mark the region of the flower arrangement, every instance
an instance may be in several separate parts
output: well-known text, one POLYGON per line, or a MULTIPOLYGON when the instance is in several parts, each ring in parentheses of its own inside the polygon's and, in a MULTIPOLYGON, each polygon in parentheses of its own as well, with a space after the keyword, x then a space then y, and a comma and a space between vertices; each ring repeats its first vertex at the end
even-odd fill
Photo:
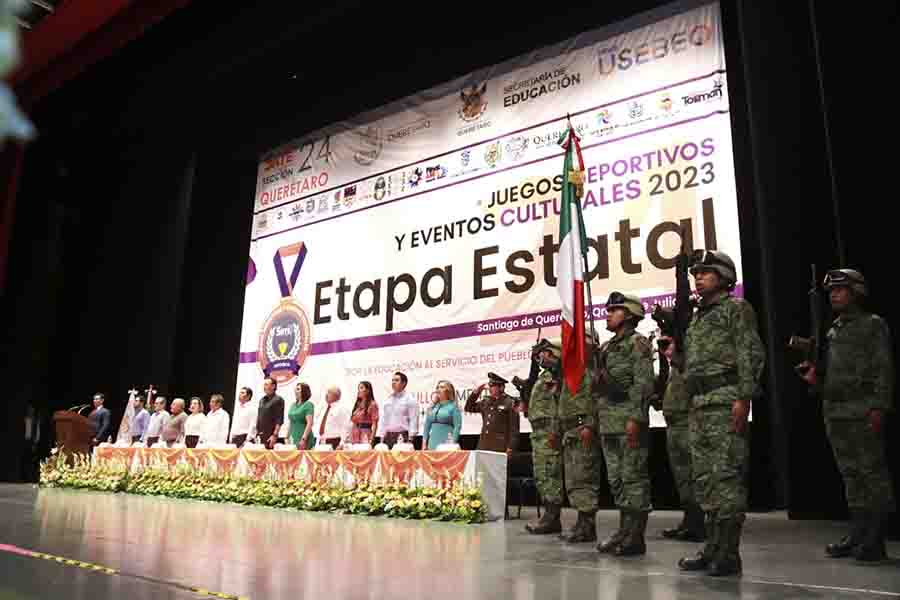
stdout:
POLYGON ((101 465, 93 464, 88 456, 76 455, 72 465, 67 464, 63 453, 56 453, 40 465, 40 486, 51 488, 68 488, 150 495, 301 510, 412 519, 426 519, 465 523, 482 523, 486 521, 487 509, 479 487, 458 483, 448 488, 410 487, 403 483, 374 484, 362 481, 353 486, 345 486, 335 477, 314 481, 278 478, 274 470, 267 470, 259 479, 193 469, 188 465, 149 465, 138 473, 131 473, 124 461, 111 461, 101 465))

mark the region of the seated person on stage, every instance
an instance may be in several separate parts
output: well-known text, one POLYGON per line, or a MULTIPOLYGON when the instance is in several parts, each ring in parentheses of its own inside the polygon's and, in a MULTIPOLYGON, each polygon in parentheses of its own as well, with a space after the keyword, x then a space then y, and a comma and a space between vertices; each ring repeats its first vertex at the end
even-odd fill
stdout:
POLYGON ((223 407, 224 399, 221 394, 213 394, 210 398, 210 411, 206 418, 205 426, 199 442, 211 447, 223 446, 227 444, 229 429, 229 415, 223 407))
POLYGON ((134 408, 135 414, 132 420, 131 427, 131 443, 140 442, 143 438, 144 434, 149 424, 150 418, 150 413, 144 408, 145 398, 141 395, 137 395, 134 400, 134 408))
POLYGON ((267 377, 264 381, 264 389, 265 395, 260 399, 256 426, 257 434, 266 448, 271 450, 277 442, 278 433, 283 423, 285 412, 285 401, 280 395, 276 394, 277 384, 273 378, 267 377))
POLYGON ((105 398, 102 393, 96 393, 93 399, 94 409, 90 414, 88 418, 91 429, 94 433, 92 440, 94 446, 106 441, 110 433, 111 428, 110 421, 111 416, 109 410, 104 407, 105 398))
POLYGON ((381 439, 391 449, 401 436, 407 442, 411 442, 411 432, 415 432, 418 409, 418 405, 415 399, 406 389, 408 378, 404 373, 397 371, 392 378, 392 393, 382 402, 381 411, 381 439))
POLYGON ((330 386, 326 393, 326 407, 322 414, 317 430, 320 444, 322 440, 335 450, 348 434, 350 427, 350 417, 345 405, 341 400, 341 390, 335 386, 330 386))
POLYGON ((191 448, 196 448, 205 428, 207 416, 204 413, 204 406, 202 400, 198 397, 192 397, 190 405, 190 414, 185 424, 184 439, 186 447, 191 448))
POLYGON ((254 441, 257 435, 256 428, 258 413, 258 403, 252 400, 253 393, 251 389, 247 387, 242 387, 239 392, 238 401, 235 406, 235 410, 229 437, 229 441, 237 447, 241 448, 247 440, 254 441))
POLYGON ((351 414, 351 421, 353 425, 351 429, 351 443, 356 444, 365 443, 372 444, 374 432, 377 428, 379 417, 379 409, 374 397, 371 383, 367 381, 361 381, 358 387, 358 395, 351 414))
POLYGON ((503 392, 508 381, 494 373, 488 373, 489 382, 478 386, 468 397, 465 407, 466 412, 481 413, 483 424, 477 450, 503 452, 509 455, 517 448, 519 432, 519 412, 514 409, 515 399, 503 392), (490 396, 484 400, 478 400, 486 384, 489 388, 490 396))
POLYGON ((423 434, 423 449, 434 450, 443 443, 458 443, 462 424, 462 414, 459 409, 456 400, 455 389, 451 382, 443 380, 438 382, 433 396, 434 404, 427 410, 423 434))
POLYGON ((289 408, 288 417, 290 423, 289 436, 289 443, 296 445, 299 450, 312 449, 316 444, 316 439, 313 433, 314 411, 314 405, 311 399, 311 391, 309 385, 302 382, 297 384, 295 391, 296 402, 289 408))
POLYGON ((171 417, 163 428, 162 437, 168 447, 172 447, 173 445, 183 443, 185 436, 184 429, 187 419, 187 415, 184 410, 184 400, 181 398, 175 398, 172 403, 171 407, 172 413, 171 417))
POLYGON ((170 414, 166 410, 166 398, 163 396, 157 396, 154 405, 155 409, 151 417, 143 439, 147 447, 151 447, 159 441, 162 431, 167 424, 170 418, 170 414))

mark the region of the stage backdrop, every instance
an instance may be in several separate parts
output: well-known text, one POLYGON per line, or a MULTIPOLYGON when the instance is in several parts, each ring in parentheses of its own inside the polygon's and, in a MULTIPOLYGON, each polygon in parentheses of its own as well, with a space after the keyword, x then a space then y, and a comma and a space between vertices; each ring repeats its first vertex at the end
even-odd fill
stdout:
MULTIPOLYGON (((674 289, 674 259, 680 248, 679 227, 690 235, 689 246, 724 250, 734 258, 741 279, 738 217, 721 16, 718 4, 679 3, 462 77, 274 149, 260 159, 247 278, 238 383, 261 395, 265 372, 277 377, 280 393, 290 403, 296 381, 309 382, 319 411, 327 385, 340 385, 345 402, 352 403, 360 380, 370 380, 378 401, 389 393, 391 374, 398 369, 409 374, 409 388, 425 407, 438 380, 452 381, 460 401, 492 371, 508 378, 529 374, 528 353, 537 336, 558 338, 560 317, 555 268, 563 152, 558 143, 570 117, 583 145, 586 176, 583 210, 588 239, 593 309, 601 339, 606 339, 604 301, 613 289, 641 295, 648 311, 656 301, 671 306, 674 289)), ((466 415, 463 433, 480 432, 481 416, 466 415)), ((639 329, 649 335, 657 329, 648 315, 639 329)), ((653 426, 665 425, 661 415, 653 413, 653 426)), ((353 93, 351 72, 346 92, 353 93)))

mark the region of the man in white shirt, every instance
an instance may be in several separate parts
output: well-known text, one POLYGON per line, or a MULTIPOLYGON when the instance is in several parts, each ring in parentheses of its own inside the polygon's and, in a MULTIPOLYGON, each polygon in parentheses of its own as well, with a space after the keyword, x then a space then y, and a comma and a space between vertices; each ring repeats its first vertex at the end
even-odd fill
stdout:
POLYGON ((229 431, 229 414, 223 409, 224 397, 220 394, 213 394, 210 398, 210 411, 207 416, 204 431, 199 442, 211 447, 222 446, 228 443, 229 431))
POLYGON ((239 449, 247 440, 254 441, 257 435, 256 426, 258 414, 258 407, 256 402, 252 401, 252 390, 247 387, 242 387, 239 393, 238 401, 235 406, 234 416, 229 437, 229 442, 235 444, 239 449))
POLYGON ((389 447, 393 446, 402 435, 405 442, 411 442, 411 433, 415 436, 418 414, 418 406, 414 397, 406 390, 408 379, 404 373, 397 371, 392 378, 392 393, 381 403, 379 424, 382 441, 389 447))
POLYGON ((326 408, 321 411, 317 408, 314 413, 321 415, 318 424, 314 427, 318 440, 323 441, 336 449, 347 436, 351 426, 350 415, 346 405, 340 401, 341 397, 341 390, 335 386, 330 386, 326 393, 326 408))
POLYGON ((150 418, 150 421, 144 434, 143 440, 149 448, 158 442, 164 428, 169 423, 170 415, 166 410, 166 398, 163 396, 157 396, 155 400, 155 409, 150 418))

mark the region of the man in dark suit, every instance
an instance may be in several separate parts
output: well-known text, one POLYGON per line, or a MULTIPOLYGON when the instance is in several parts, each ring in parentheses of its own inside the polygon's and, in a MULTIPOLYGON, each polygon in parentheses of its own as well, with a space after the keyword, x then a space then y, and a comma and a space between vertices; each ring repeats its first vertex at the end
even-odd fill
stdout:
POLYGON ((277 383, 273 378, 267 377, 264 381, 264 395, 259 402, 257 425, 256 430, 258 436, 268 449, 272 449, 276 443, 278 431, 284 420, 285 404, 283 398, 276 393, 277 383))
POLYGON ((110 411, 104 407, 105 397, 101 392, 94 395, 93 402, 95 408, 88 417, 91 428, 95 433, 92 442, 95 446, 107 439, 110 434, 110 424, 111 418, 110 411))

